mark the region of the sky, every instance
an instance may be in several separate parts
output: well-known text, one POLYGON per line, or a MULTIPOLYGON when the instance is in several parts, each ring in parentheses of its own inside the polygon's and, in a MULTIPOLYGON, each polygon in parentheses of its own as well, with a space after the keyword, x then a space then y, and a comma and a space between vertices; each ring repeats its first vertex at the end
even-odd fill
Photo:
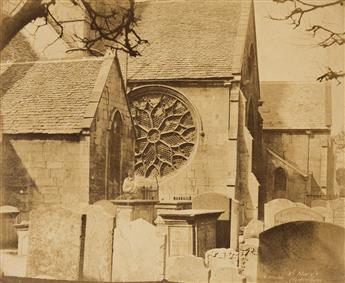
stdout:
MULTIPOLYGON (((275 3, 271 0, 254 0, 258 49, 258 58, 260 81, 315 81, 317 77, 324 73, 328 65, 334 70, 345 70, 345 46, 324 48, 317 45, 319 40, 304 30, 314 24, 321 24, 339 31, 345 31, 344 17, 345 13, 345 7, 338 6, 331 8, 326 8, 312 14, 303 18, 302 25, 295 30, 289 22, 283 21, 273 21, 267 16, 271 15, 277 17, 286 15, 288 5, 275 3)), ((332 130, 334 134, 344 129, 345 111, 345 104, 344 99, 345 95, 344 80, 342 80, 342 84, 338 85, 336 82, 332 82, 332 93, 333 121, 332 130)), ((319 3, 323 0, 313 1, 319 3)))

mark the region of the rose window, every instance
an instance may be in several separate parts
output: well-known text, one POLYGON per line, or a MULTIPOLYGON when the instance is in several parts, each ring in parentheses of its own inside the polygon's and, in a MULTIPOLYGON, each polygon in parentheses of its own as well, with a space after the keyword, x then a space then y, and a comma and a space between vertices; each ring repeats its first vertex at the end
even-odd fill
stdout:
POLYGON ((137 174, 147 177, 152 176, 164 176, 174 171, 182 166, 188 159, 193 149, 195 142, 196 129, 192 114, 184 102, 169 91, 162 91, 162 89, 150 88, 145 93, 141 92, 136 96, 135 91, 131 96, 130 106, 136 134, 135 149, 135 170, 137 174))

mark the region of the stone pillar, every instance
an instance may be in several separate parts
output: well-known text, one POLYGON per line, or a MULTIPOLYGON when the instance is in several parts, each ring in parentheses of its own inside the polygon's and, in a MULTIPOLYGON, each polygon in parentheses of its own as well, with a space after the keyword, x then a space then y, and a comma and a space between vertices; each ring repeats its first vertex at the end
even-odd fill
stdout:
POLYGON ((26 256, 28 253, 29 234, 29 222, 27 221, 22 221, 21 223, 13 225, 16 229, 18 237, 18 255, 22 256, 26 256))

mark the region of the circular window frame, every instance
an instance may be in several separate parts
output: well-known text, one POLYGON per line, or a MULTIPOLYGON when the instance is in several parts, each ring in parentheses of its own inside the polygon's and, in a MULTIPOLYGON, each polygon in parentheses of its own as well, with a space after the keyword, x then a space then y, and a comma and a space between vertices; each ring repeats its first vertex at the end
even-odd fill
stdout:
MULTIPOLYGON (((198 145, 199 135, 203 135, 201 119, 196 109, 183 94, 172 88, 166 86, 158 85, 147 85, 138 87, 129 92, 127 96, 128 98, 129 108, 131 113, 130 114, 133 121, 135 137, 135 145, 138 139, 137 131, 136 127, 137 127, 136 121, 132 111, 136 111, 135 109, 133 110, 133 102, 140 97, 147 95, 160 95, 173 98, 181 103, 186 109, 186 111, 183 115, 187 114, 189 113, 192 120, 192 127, 189 129, 194 128, 194 135, 192 141, 188 140, 186 144, 191 143, 192 147, 190 152, 183 162, 179 166, 175 167, 175 164, 171 171, 166 174, 162 174, 162 164, 158 166, 158 170, 156 166, 156 173, 159 172, 154 177, 164 178, 172 175, 179 171, 189 163, 192 159, 198 145)), ((140 175, 146 177, 152 177, 151 172, 148 173, 149 168, 144 168, 144 172, 138 172, 137 169, 138 164, 137 159, 137 154, 140 154, 135 151, 135 171, 140 175)), ((146 138, 153 140, 159 139, 160 137, 155 136, 156 132, 156 128, 152 127, 148 129, 146 138), (148 136, 149 132, 151 132, 152 136, 148 136)), ((162 118, 167 120, 167 117, 162 118)), ((153 163, 149 166, 153 166, 154 162, 153 163)), ((136 149, 137 151, 137 144, 135 147, 136 149)), ((179 148, 182 144, 178 145, 179 148)), ((155 161, 157 157, 156 155, 155 161)), ((142 154, 143 152, 139 153, 142 154)))

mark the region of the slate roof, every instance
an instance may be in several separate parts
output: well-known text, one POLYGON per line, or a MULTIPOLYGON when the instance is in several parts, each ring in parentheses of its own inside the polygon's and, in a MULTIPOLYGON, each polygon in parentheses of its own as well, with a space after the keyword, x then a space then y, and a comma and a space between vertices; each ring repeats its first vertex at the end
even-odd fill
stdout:
POLYGON ((3 132, 6 134, 29 133, 60 134, 59 133, 69 134, 74 133, 80 133, 82 121, 87 107, 92 96, 94 86, 103 61, 103 59, 83 59, 79 60, 57 61, 42 61, 8 64, 1 64, 0 88, 1 92, 1 111, 3 132))
POLYGON ((150 1, 137 4, 138 15, 141 19, 137 29, 140 36, 149 41, 150 45, 143 47, 142 56, 138 58, 129 59, 128 74, 128 79, 133 80, 182 79, 209 78, 227 78, 240 71, 241 57, 243 53, 245 37, 248 23, 251 4, 251 0, 215 0, 211 1, 205 0, 172 0, 170 1, 150 1))
POLYGON ((327 129, 327 125, 330 125, 331 121, 331 117, 330 98, 331 98, 330 89, 327 84, 323 84, 316 82, 265 82, 261 83, 261 90, 260 94, 263 101, 263 105, 260 109, 260 112, 263 118, 263 128, 266 129, 327 129))

